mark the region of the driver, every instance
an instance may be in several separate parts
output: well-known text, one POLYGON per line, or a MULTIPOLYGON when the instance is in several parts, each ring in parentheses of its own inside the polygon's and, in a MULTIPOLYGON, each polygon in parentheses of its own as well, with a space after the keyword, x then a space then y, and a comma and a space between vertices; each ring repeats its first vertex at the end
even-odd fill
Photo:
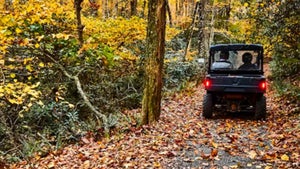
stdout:
POLYGON ((233 67, 232 63, 229 60, 228 62, 229 55, 229 51, 221 51, 220 54, 220 60, 213 63, 212 65, 212 69, 232 69, 233 67))

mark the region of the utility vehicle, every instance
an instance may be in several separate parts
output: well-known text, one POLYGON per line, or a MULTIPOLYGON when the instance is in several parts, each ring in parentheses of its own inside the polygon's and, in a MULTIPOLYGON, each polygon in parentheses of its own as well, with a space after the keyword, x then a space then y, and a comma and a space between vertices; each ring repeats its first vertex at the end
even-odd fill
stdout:
POLYGON ((264 95, 266 91, 266 80, 263 69, 263 46, 259 44, 218 44, 210 47, 207 72, 204 81, 204 85, 206 92, 203 101, 203 117, 207 118, 211 118, 216 111, 223 112, 241 112, 248 111, 254 112, 255 119, 264 119, 266 116, 266 98, 264 95))

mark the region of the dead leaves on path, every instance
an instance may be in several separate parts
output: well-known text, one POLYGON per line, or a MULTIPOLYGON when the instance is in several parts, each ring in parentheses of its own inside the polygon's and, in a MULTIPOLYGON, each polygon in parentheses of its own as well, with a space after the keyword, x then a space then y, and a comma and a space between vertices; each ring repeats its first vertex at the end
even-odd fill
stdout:
MULTIPOLYGON (((278 110, 277 103, 273 100, 273 96, 268 95, 268 113, 270 114, 267 121, 255 121, 250 119, 236 118, 225 116, 209 120, 201 118, 202 97, 204 90, 197 88, 191 93, 180 94, 164 99, 162 106, 162 111, 161 120, 157 123, 150 126, 136 127, 136 122, 133 121, 131 125, 125 125, 126 129, 122 128, 118 131, 128 131, 123 133, 116 132, 112 137, 96 140, 91 136, 82 137, 80 144, 70 145, 61 150, 56 151, 43 158, 34 158, 27 162, 25 161, 11 166, 11 168, 98 168, 166 168, 174 167, 175 162, 178 158, 182 158, 187 162, 192 162, 196 160, 207 161, 204 164, 223 158, 221 152, 225 152, 232 156, 241 156, 250 159, 255 162, 266 163, 265 168, 272 166, 281 167, 285 168, 299 166, 299 116, 286 116, 282 114, 282 110, 278 110), (193 151, 193 157, 187 156, 186 151, 193 151)), ((137 117, 139 110, 127 112, 127 116, 137 117)), ((250 166, 253 164, 246 164, 250 166)))

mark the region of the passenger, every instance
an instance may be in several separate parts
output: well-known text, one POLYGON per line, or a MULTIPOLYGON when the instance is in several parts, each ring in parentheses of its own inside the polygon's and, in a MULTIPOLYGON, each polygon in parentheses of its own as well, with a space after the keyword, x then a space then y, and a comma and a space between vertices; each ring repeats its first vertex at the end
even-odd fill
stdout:
POLYGON ((250 70, 257 69, 257 66, 254 64, 252 64, 252 57, 251 53, 247 53, 249 52, 245 53, 244 53, 242 57, 242 60, 244 64, 239 67, 239 69, 246 70, 250 70))
POLYGON ((229 61, 228 60, 229 56, 229 52, 227 51, 221 51, 220 54, 220 60, 213 63, 212 65, 212 69, 232 69, 233 67, 232 63, 229 61))

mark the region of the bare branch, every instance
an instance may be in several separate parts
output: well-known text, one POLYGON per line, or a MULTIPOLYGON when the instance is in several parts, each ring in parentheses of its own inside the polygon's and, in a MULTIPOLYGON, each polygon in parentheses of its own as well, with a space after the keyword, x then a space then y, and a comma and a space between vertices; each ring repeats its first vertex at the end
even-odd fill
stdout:
POLYGON ((108 121, 106 115, 103 114, 96 109, 89 100, 85 92, 83 91, 81 83, 78 77, 78 75, 84 70, 82 69, 74 76, 70 75, 61 64, 56 61, 51 55, 51 54, 45 51, 44 50, 45 55, 53 62, 57 65, 58 65, 59 68, 64 74, 66 76, 69 78, 74 80, 78 91, 82 98, 83 98, 84 102, 95 115, 96 115, 97 119, 98 119, 99 116, 102 120, 103 125, 106 133, 107 131, 108 133, 108 121))

